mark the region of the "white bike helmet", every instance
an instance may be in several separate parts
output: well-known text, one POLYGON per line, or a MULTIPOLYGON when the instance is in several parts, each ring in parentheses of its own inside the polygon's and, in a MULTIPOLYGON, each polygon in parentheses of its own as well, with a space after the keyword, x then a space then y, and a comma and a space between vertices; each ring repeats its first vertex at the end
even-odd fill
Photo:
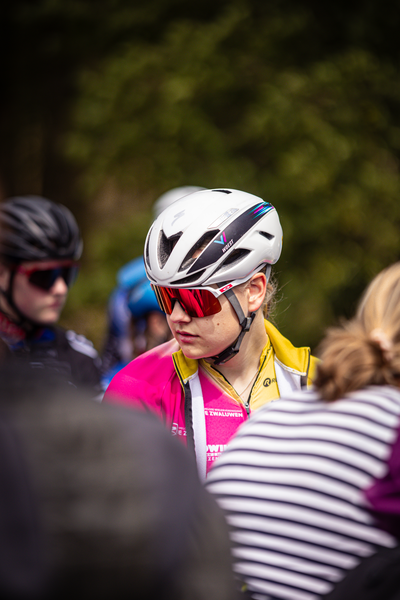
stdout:
MULTIPOLYGON (((153 284, 166 287, 190 288, 229 283, 237 285, 246 281, 256 272, 267 266, 266 275, 268 280, 271 267, 280 257, 282 245, 282 230, 277 212, 271 204, 252 194, 232 189, 212 189, 195 192, 175 202, 160 214, 151 227, 146 238, 144 256, 147 275, 153 284), (199 256, 192 257, 197 252, 199 256)), ((240 336, 233 345, 214 359, 216 365, 225 362, 237 353, 244 334, 248 331, 255 315, 245 316, 232 289, 229 289, 225 294, 235 311, 242 329, 240 336)))
POLYGON ((148 277, 152 283, 162 286, 185 288, 208 286, 212 284, 236 280, 246 281, 255 272, 265 265, 275 264, 280 257, 282 244, 282 230, 277 212, 273 206, 255 195, 231 189, 214 189, 195 192, 178 200, 161 213, 150 229, 145 244, 145 266, 148 277), (194 260, 193 255, 200 248, 204 248, 194 260))

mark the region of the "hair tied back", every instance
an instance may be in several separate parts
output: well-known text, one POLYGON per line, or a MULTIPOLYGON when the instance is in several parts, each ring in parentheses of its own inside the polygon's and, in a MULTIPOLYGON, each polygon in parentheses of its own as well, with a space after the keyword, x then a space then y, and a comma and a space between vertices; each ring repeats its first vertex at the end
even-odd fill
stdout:
POLYGON ((370 340, 378 346, 381 351, 383 357, 386 362, 389 363, 392 361, 395 355, 393 348, 393 343, 389 339, 386 333, 380 328, 376 328, 372 330, 369 336, 370 340))

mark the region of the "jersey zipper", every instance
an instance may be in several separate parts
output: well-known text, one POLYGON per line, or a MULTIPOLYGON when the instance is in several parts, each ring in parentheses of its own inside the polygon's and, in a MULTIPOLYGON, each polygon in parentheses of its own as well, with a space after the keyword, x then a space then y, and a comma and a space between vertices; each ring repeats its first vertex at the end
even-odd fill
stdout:
POLYGON ((269 353, 267 352, 266 356, 265 356, 263 361, 259 368, 257 375, 255 379, 251 388, 247 402, 242 401, 244 405, 248 416, 249 414, 250 416, 250 405, 251 397, 253 389, 256 384, 260 374, 264 366, 266 360, 269 353))

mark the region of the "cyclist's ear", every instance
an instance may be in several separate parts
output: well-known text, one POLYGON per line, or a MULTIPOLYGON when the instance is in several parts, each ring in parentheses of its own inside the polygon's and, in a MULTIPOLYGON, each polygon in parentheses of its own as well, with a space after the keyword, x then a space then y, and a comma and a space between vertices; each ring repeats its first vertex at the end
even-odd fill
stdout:
POLYGON ((248 308, 249 312, 256 312, 262 305, 264 301, 266 290, 266 277, 264 273, 259 272, 253 275, 247 284, 246 288, 248 300, 248 308))

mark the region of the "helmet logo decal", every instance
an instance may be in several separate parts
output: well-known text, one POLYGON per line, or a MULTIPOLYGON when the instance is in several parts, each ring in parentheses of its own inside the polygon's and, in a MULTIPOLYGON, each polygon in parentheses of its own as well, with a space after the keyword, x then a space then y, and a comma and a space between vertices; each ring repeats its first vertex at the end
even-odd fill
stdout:
POLYGON ((234 286, 230 283, 223 287, 218 290, 221 293, 223 293, 227 291, 227 290, 232 288, 234 286))
POLYGON ((183 210, 181 211, 175 215, 174 214, 174 218, 171 224, 172 227, 178 219, 179 220, 185 213, 185 210, 183 210))
POLYGON ((222 249, 223 254, 225 252, 233 245, 234 241, 232 238, 227 244, 226 241, 226 237, 225 232, 223 232, 219 239, 213 240, 213 243, 224 245, 224 246, 222 249))
POLYGON ((259 202, 234 219, 222 232, 219 232, 204 250, 198 258, 191 266, 187 273, 188 275, 206 267, 219 261, 225 252, 235 244, 253 228, 256 223, 274 208, 270 203, 264 202, 259 202))
POLYGON ((254 218, 263 216, 273 208, 271 204, 269 203, 262 202, 252 209, 252 213, 254 214, 254 218))
POLYGON ((225 232, 223 232, 219 240, 214 240, 214 243, 217 243, 222 245, 226 244, 226 239, 225 232))

